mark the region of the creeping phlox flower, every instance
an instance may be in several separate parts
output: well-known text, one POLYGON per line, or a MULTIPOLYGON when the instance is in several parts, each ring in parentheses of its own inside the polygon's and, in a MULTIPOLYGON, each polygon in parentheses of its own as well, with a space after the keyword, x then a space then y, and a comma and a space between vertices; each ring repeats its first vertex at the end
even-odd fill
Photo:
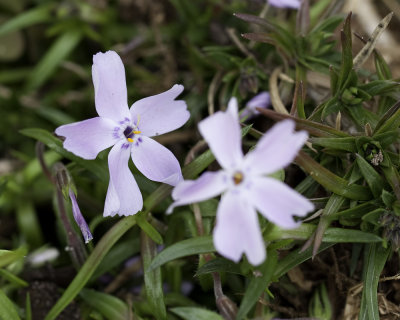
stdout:
POLYGON ((270 104, 270 94, 266 91, 264 91, 258 94, 248 101, 243 111, 240 116, 240 120, 244 119, 245 118, 250 119, 260 113, 256 108, 267 108, 270 104))
POLYGON ((268 4, 275 7, 282 8, 288 8, 299 9, 302 0, 268 0, 268 4))
POLYGON ((308 137, 306 132, 293 132, 295 126, 293 121, 289 120, 282 121, 269 130, 259 141, 256 147, 244 157, 241 147, 241 133, 238 119, 237 100, 233 97, 229 102, 227 112, 218 112, 199 123, 199 129, 223 170, 215 172, 205 172, 196 180, 181 181, 174 189, 171 195, 175 201, 168 210, 169 214, 174 207, 206 200, 222 193, 222 197, 217 210, 216 225, 213 231, 214 244, 217 251, 222 255, 236 262, 240 260, 242 253, 245 253, 250 263, 256 266, 265 260, 265 247, 260 229, 256 210, 269 220, 283 228, 293 228, 299 225, 293 219, 292 215, 303 216, 314 208, 313 204, 307 199, 283 183, 273 178, 265 176, 274 172, 290 164, 308 137))
POLYGON ((104 216, 123 215, 133 215, 143 208, 143 199, 137 184, 128 166, 130 156, 138 170, 149 179, 174 186, 183 179, 179 163, 173 154, 166 148, 154 140, 150 138, 179 128, 187 121, 190 115, 184 101, 174 99, 183 91, 183 85, 175 85, 169 90, 163 93, 142 99, 134 103, 129 110, 127 102, 127 91, 124 65, 116 52, 109 51, 105 53, 97 53, 93 58, 92 75, 95 92, 95 105, 99 117, 92 118, 87 120, 62 126, 56 129, 56 134, 65 137, 64 148, 85 159, 95 159, 99 152, 113 145, 108 157, 110 180, 104 208, 104 216))

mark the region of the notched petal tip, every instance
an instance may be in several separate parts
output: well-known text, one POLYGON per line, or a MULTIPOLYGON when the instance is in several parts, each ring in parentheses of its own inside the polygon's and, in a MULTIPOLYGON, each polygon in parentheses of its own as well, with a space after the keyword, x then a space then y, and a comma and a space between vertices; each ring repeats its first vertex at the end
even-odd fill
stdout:
POLYGON ((175 84, 175 86, 174 84, 170 90, 171 91, 176 95, 175 98, 181 94, 184 90, 184 86, 180 84, 175 84))

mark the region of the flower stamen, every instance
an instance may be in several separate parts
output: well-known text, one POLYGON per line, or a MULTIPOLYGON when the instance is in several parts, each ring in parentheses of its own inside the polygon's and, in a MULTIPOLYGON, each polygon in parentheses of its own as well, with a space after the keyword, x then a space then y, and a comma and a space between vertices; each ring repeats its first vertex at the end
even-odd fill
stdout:
POLYGON ((239 171, 238 171, 234 173, 232 179, 233 177, 234 184, 237 185, 241 183, 243 181, 244 177, 243 173, 239 171))
POLYGON ((140 134, 141 132, 141 131, 133 129, 133 128, 129 126, 124 130, 124 134, 128 142, 132 143, 134 141, 133 138, 135 134, 140 134))

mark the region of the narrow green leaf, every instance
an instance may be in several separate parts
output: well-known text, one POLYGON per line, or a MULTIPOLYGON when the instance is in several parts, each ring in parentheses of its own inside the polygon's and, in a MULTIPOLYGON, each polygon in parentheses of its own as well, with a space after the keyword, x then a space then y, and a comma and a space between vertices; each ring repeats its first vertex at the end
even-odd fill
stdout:
POLYGON ((4 292, 0 289, 0 319, 5 320, 20 320, 20 319, 12 301, 8 298, 4 292))
POLYGON ((390 252, 391 248, 383 248, 381 244, 372 244, 365 247, 364 266, 363 278, 364 286, 362 296, 359 319, 374 320, 380 320, 377 293, 379 278, 390 252))
POLYGON ((266 260, 263 264, 256 268, 261 274, 261 276, 255 276, 251 279, 241 303, 236 318, 238 320, 245 319, 248 313, 258 300, 260 296, 268 287, 272 279, 275 269, 276 271, 277 257, 277 251, 268 250, 266 260))
POLYGON ((167 318, 166 310, 164 300, 164 296, 162 286, 161 268, 160 267, 149 270, 149 266, 154 257, 157 255, 157 248, 155 243, 143 230, 141 233, 141 254, 143 266, 144 274, 144 280, 147 300, 151 307, 151 311, 156 319, 162 320, 167 318))
POLYGON ((333 128, 323 124, 309 120, 297 118, 289 115, 278 113, 272 110, 257 108, 258 111, 263 115, 276 121, 278 121, 286 119, 290 119, 296 122, 296 126, 300 131, 300 129, 308 131, 312 136, 332 138, 337 137, 350 137, 350 135, 342 131, 337 130, 333 128))
POLYGON ((330 83, 331 95, 334 96, 337 94, 338 90, 338 86, 339 76, 337 72, 336 71, 333 66, 330 66, 329 70, 330 72, 330 83))
POLYGON ((0 37, 5 35, 11 32, 23 29, 23 28, 28 27, 32 25, 45 22, 50 20, 51 16, 51 11, 54 7, 54 3, 51 4, 41 5, 30 10, 28 10, 23 13, 17 15, 13 18, 4 23, 0 27, 0 37))
POLYGON ((388 65, 380 53, 376 50, 374 50, 374 60, 377 76, 378 74, 379 79, 383 80, 386 79, 392 79, 392 75, 390 69, 388 65))
POLYGON ((373 194, 375 198, 380 197, 381 194, 384 187, 384 181, 383 179, 378 173, 362 156, 357 153, 356 154, 356 161, 358 166, 373 194))
MULTIPOLYGON (((339 228, 327 228, 323 234, 322 241, 324 243, 369 243, 382 242, 382 238, 376 235, 371 233, 358 230, 339 228)), ((310 238, 317 227, 313 224, 302 223, 298 228, 294 229, 282 229, 275 225, 268 229, 268 233, 264 236, 264 240, 271 241, 287 239, 306 240, 310 238)))
POLYGON ((31 304, 30 295, 28 291, 26 295, 25 310, 25 320, 32 320, 32 315, 31 304))
POLYGON ((69 152, 62 147, 62 142, 52 134, 44 129, 34 128, 20 129, 20 133, 27 136, 35 139, 44 143, 46 146, 55 151, 64 157, 76 163, 94 174, 103 181, 107 181, 108 177, 107 169, 100 161, 94 160, 85 160, 69 152))
POLYGON ((145 231, 148 236, 154 241, 158 244, 163 244, 163 239, 159 232, 146 220, 142 214, 137 216, 137 223, 140 228, 144 231, 145 231))
POLYGON ((374 131, 373 136, 389 131, 396 130, 399 128, 400 124, 400 102, 397 102, 384 114, 377 124, 374 131))
POLYGON ((12 273, 9 271, 5 269, 0 269, 0 276, 7 280, 13 284, 22 287, 27 287, 29 284, 25 281, 12 273))
POLYGON ((330 217, 331 220, 336 220, 340 218, 353 219, 361 218, 362 216, 371 211, 376 209, 377 205, 375 201, 368 201, 370 202, 363 203, 348 209, 334 213, 330 217))
POLYGON ((223 320, 223 318, 218 314, 209 310, 201 308, 193 307, 174 307, 176 308, 171 308, 170 311, 177 315, 185 320, 223 320))
POLYGON ((315 180, 328 190, 344 197, 355 200, 370 200, 371 195, 369 189, 363 186, 355 184, 350 184, 344 179, 334 174, 330 171, 322 166, 317 162, 305 153, 306 152, 301 151, 298 155, 295 161, 300 166, 315 180))
POLYGON ((91 278, 92 281, 96 279, 100 276, 108 272, 122 264, 125 261, 136 254, 140 252, 140 242, 138 238, 133 239, 128 239, 120 242, 116 244, 104 258, 99 265, 96 270, 93 274, 91 278))
MULTIPOLYGON (((280 260, 276 266, 274 270, 274 280, 279 278, 284 275, 290 270, 304 262, 309 259, 313 256, 311 248, 301 252, 300 248, 293 251, 280 260)), ((325 250, 334 245, 334 243, 324 243, 319 247, 318 252, 319 253, 325 250)))
POLYGON ((225 272, 229 273, 242 274, 241 270, 239 265, 231 261, 221 258, 217 258, 211 260, 207 262, 198 269, 195 275, 197 276, 214 272, 225 272))
POLYGON ((331 149, 345 151, 353 153, 357 151, 356 145, 355 142, 356 137, 345 137, 341 138, 337 137, 339 138, 310 138, 310 142, 314 145, 316 145, 331 149))
POLYGON ((168 262, 182 257, 204 253, 214 252, 215 250, 213 243, 212 236, 204 236, 200 237, 196 237, 184 240, 176 243, 166 248, 157 255, 149 266, 149 270, 152 270, 168 262))
POLYGON ((0 250, 0 268, 8 265, 23 258, 26 254, 27 253, 27 249, 25 247, 21 247, 17 249, 12 251, 10 250, 0 250))
POLYGON ((344 88, 348 78, 353 66, 352 47, 351 19, 352 13, 350 12, 347 17, 344 24, 343 29, 341 32, 342 56, 341 66, 339 78, 339 84, 340 90, 344 88))
POLYGON ((314 236, 313 255, 315 256, 322 242, 325 233, 331 223, 330 216, 334 214, 341 209, 342 206, 345 201, 345 199, 342 195, 332 194, 329 199, 325 207, 321 216, 316 230, 314 236))
POLYGON ((129 319, 129 309, 126 303, 121 300, 115 296, 89 289, 81 289, 80 297, 88 304, 93 308, 97 310, 109 320, 124 320, 129 319))
POLYGON ((57 67, 74 49, 78 44, 82 37, 82 33, 77 30, 72 30, 66 32, 57 39, 41 60, 35 67, 32 72, 27 79, 26 88, 28 91, 33 90, 41 86, 55 71, 57 67))
POLYGON ((100 263, 108 252, 113 246, 122 236, 127 231, 136 223, 135 216, 131 216, 121 220, 110 229, 101 239, 96 246, 93 251, 71 283, 60 298, 47 315, 44 320, 54 320, 79 293, 91 277, 96 270, 100 263))

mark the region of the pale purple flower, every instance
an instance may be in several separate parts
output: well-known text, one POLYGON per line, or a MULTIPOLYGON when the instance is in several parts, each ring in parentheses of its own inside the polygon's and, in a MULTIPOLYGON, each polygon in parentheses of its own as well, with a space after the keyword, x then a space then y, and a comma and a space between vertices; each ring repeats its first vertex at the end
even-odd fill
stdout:
POLYGON ((81 231, 85 241, 85 243, 87 243, 93 239, 93 237, 89 228, 80 210, 77 202, 76 197, 72 189, 69 189, 69 195, 71 202, 72 206, 72 210, 74 218, 81 231))
POLYGON ((270 96, 268 92, 264 91, 258 94, 248 101, 243 111, 240 115, 240 120, 245 119, 250 119, 260 113, 256 108, 267 108, 270 104, 270 96))
POLYGON ((168 210, 169 214, 174 207, 206 200, 223 193, 217 210, 216 223, 213 233, 214 244, 217 251, 222 255, 236 262, 240 260, 242 254, 245 253, 250 263, 256 266, 265 260, 265 248, 258 220, 257 211, 272 222, 284 228, 295 228, 298 224, 291 215, 303 216, 314 208, 313 204, 307 199, 283 183, 266 175, 273 173, 291 163, 307 138, 307 132, 294 132, 295 125, 293 121, 289 120, 282 121, 269 130, 259 141, 254 149, 244 156, 241 147, 241 133, 238 119, 237 102, 233 97, 229 103, 227 112, 218 112, 199 123, 199 129, 223 170, 215 172, 205 172, 196 180, 181 181, 174 189, 171 195, 175 201, 168 210))
POLYGON ((288 8, 299 9, 299 8, 301 4, 302 0, 268 0, 268 4, 275 7, 282 8, 288 8))
POLYGON ((175 99, 183 90, 183 85, 175 85, 169 90, 160 94, 142 99, 134 103, 129 110, 127 102, 127 91, 124 65, 116 52, 110 51, 104 53, 97 53, 93 58, 92 75, 95 92, 95 103, 98 117, 75 123, 61 126, 55 130, 56 134, 65 137, 64 148, 73 153, 85 159, 95 159, 99 152, 113 145, 108 157, 110 180, 104 207, 104 216, 123 215, 133 215, 143 208, 143 199, 137 184, 128 166, 130 156, 139 171, 150 180, 161 182, 174 186, 183 179, 179 163, 172 152, 151 138, 179 128, 187 121, 190 115, 185 102, 175 99))

